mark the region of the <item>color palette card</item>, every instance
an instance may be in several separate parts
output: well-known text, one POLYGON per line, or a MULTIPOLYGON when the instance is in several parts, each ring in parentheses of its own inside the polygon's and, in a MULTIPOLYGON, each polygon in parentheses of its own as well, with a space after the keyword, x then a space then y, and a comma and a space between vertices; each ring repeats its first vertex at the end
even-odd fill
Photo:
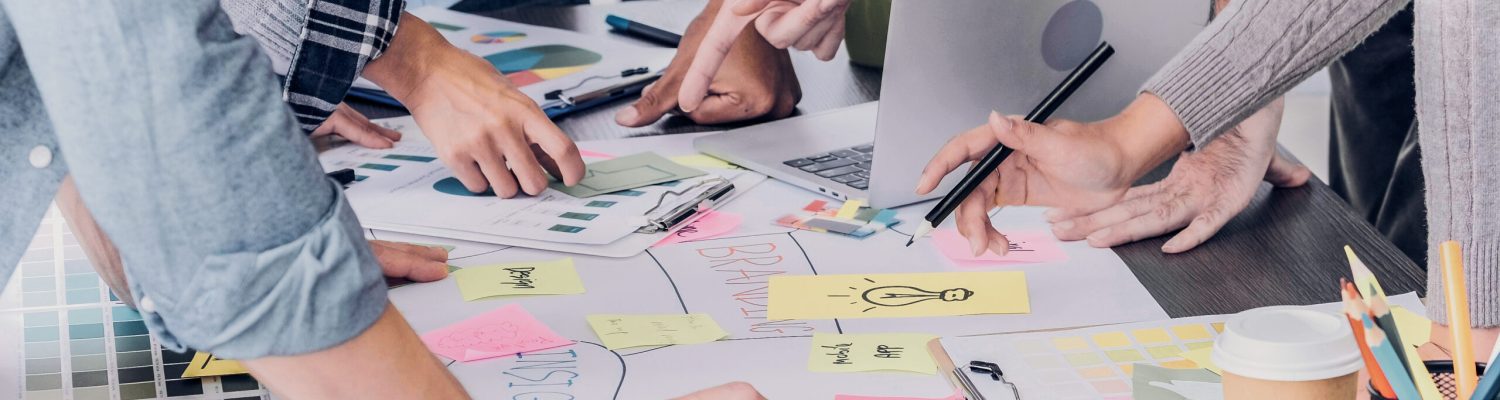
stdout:
POLYGON ((678 164, 655 153, 645 152, 596 162, 588 165, 584 178, 577 184, 571 187, 566 186, 559 182, 552 182, 551 188, 578 198, 585 198, 667 182, 680 180, 705 175, 705 172, 678 164))
POLYGON ((1201 349, 1210 349, 1227 315, 1212 316, 1036 333, 998 336, 998 353, 1012 356, 996 360, 985 360, 998 363, 1013 381, 1024 386, 1021 390, 1043 398, 1130 398, 1132 391, 1132 374, 1137 363, 1177 369, 1202 369, 1199 365, 1183 356, 1185 352, 1201 349))
POLYGON ((1003 233, 1009 241, 1008 252, 1004 255, 998 255, 986 250, 982 255, 974 256, 969 240, 953 229, 942 229, 933 232, 931 242, 942 254, 957 265, 969 267, 1013 263, 1041 263, 1066 261, 1068 256, 1051 232, 1040 230, 1007 231, 1003 233))
POLYGON ((814 333, 807 369, 814 372, 906 371, 927 374, 935 374, 937 370, 934 360, 928 349, 928 343, 938 336, 927 334, 893 333, 867 334, 838 334, 814 333))
POLYGON ((694 344, 711 342, 729 336, 707 313, 689 314, 629 315, 590 315, 586 317, 590 326, 610 350, 641 346, 694 344))
POLYGON ((497 357, 511 356, 521 353, 558 347, 573 344, 573 341, 561 337, 539 321, 518 304, 509 304, 498 309, 422 335, 423 342, 435 353, 451 359, 465 362, 497 357))
POLYGON ((946 316, 982 314, 1010 314, 1031 312, 1024 271, 994 271, 990 272, 950 272, 928 273, 777 276, 770 278, 768 318, 775 320, 946 316))
POLYGON ((493 265, 466 267, 452 273, 464 300, 470 301, 497 296, 554 294, 577 294, 586 291, 570 257, 557 260, 520 262, 493 265))

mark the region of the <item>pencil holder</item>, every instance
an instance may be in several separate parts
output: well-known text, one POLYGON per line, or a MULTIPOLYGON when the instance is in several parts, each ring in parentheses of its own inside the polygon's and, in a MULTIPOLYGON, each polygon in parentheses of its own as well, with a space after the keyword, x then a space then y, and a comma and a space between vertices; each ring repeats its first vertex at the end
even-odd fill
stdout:
MULTIPOLYGON (((1454 379, 1453 365, 1451 361, 1445 360, 1433 360, 1424 362, 1424 363, 1439 390, 1445 399, 1453 400, 1457 399, 1457 389, 1454 379)), ((1374 388, 1372 383, 1367 383, 1367 390, 1372 400, 1396 400, 1398 399, 1384 397, 1374 388)), ((1476 362, 1476 372, 1482 376, 1486 367, 1486 363, 1482 362, 1476 362)))

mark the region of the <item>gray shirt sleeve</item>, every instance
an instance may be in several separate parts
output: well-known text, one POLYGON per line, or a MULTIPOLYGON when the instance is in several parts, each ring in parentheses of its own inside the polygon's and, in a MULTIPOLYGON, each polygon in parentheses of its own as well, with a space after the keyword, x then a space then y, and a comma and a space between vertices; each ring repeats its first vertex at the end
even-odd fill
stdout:
POLYGON ((309 14, 310 0, 220 0, 221 6, 232 21, 236 32, 253 37, 258 41, 264 51, 271 59, 274 70, 281 75, 287 75, 289 67, 299 45, 302 40, 301 36, 309 14))
POLYGON ((1164 100, 1188 129, 1194 147, 1200 147, 1355 46, 1406 5, 1409 0, 1234 0, 1190 44, 1152 77, 1142 89, 1164 100))
POLYGON ((0 0, 11 20, 45 111, 31 117, 49 121, 63 158, 85 204, 120 250, 132 294, 151 333, 164 347, 175 350, 191 347, 233 359, 306 353, 332 347, 359 335, 378 318, 387 305, 381 271, 340 188, 323 174, 312 147, 282 101, 276 80, 255 42, 236 33, 214 0, 0 0))

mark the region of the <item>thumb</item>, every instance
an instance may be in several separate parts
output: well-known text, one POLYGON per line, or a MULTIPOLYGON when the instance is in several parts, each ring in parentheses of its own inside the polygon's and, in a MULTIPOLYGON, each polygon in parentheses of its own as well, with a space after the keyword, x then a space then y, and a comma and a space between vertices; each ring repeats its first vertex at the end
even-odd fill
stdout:
POLYGON ((628 127, 638 127, 648 125, 657 121, 676 105, 676 98, 671 94, 671 90, 659 81, 648 86, 643 90, 639 99, 629 107, 623 109, 616 114, 616 122, 620 125, 628 127))
POLYGON ((772 0, 730 0, 734 4, 731 9, 734 13, 741 16, 747 16, 755 14, 767 7, 772 0))
POLYGON ((708 92, 709 86, 727 57, 735 42, 745 28, 756 18, 758 14, 745 16, 737 15, 729 9, 721 9, 701 41, 684 76, 677 94, 677 104, 684 112, 692 112, 699 106, 708 92))
POLYGON ((1283 188, 1298 187, 1306 183, 1311 178, 1311 171, 1304 165, 1283 157, 1278 151, 1274 153, 1265 175, 1265 180, 1274 186, 1283 188))
POLYGON ((1003 117, 993 110, 989 117, 988 124, 995 136, 996 140, 1007 147, 1019 152, 1025 152, 1040 125, 1027 121, 1020 116, 1003 117))

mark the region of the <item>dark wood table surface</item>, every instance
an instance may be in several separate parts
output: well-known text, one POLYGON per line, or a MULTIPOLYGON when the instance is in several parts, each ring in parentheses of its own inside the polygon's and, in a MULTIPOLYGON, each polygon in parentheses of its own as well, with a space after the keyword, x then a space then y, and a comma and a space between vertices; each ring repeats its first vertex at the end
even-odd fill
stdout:
MULTIPOLYGON (((1323 183, 1315 179, 1301 188, 1272 190, 1265 184, 1247 209, 1225 226, 1215 237, 1186 254, 1168 255, 1158 250, 1170 236, 1159 237, 1113 248, 1171 317, 1232 313, 1255 307, 1284 304, 1314 304, 1340 300, 1336 286, 1339 277, 1349 275, 1342 246, 1352 245, 1381 281, 1388 293, 1403 293, 1416 290, 1425 295, 1425 273, 1369 225, 1323 183)), ((868 102, 879 98, 881 71, 851 65, 843 53, 831 62, 821 62, 800 51, 792 56, 804 95, 798 113, 809 113, 868 102)), ((567 29, 593 35, 613 35, 603 21, 610 12, 689 20, 701 9, 701 1, 625 2, 606 6, 539 7, 477 12, 482 15, 519 22, 567 29)), ((617 126, 612 118, 616 111, 629 105, 631 100, 622 100, 557 120, 558 125, 576 140, 583 141, 727 129, 733 126, 700 126, 682 118, 669 118, 641 129, 617 126)), ((373 118, 407 115, 402 109, 350 100, 355 107, 373 118)), ((650 41, 626 39, 643 45, 654 46, 650 41)))

